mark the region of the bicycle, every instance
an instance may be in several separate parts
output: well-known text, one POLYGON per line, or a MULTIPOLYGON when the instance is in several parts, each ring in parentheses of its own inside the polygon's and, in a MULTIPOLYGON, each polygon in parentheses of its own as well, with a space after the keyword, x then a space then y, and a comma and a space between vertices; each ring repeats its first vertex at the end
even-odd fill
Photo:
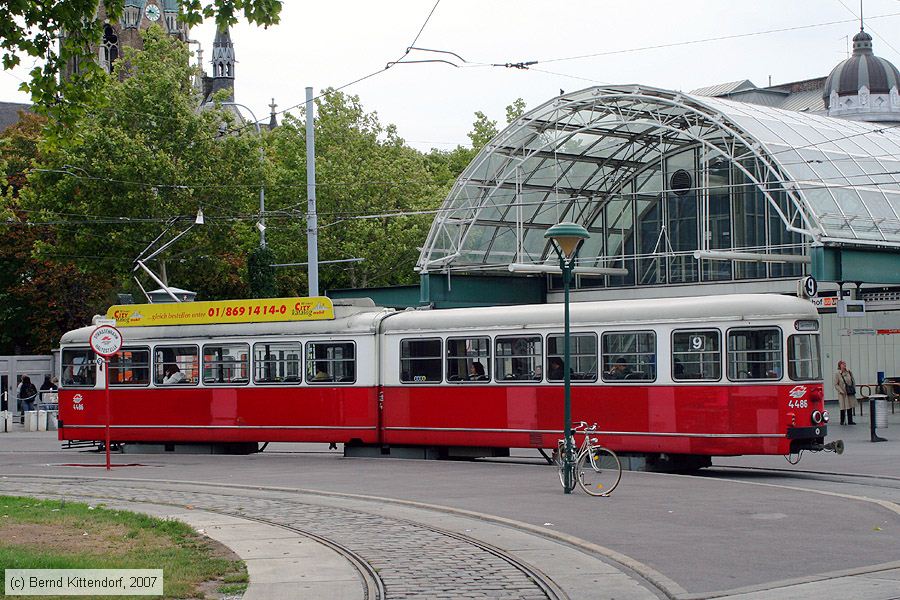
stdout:
MULTIPOLYGON (((576 448, 574 436, 579 433, 584 435, 584 440, 575 453, 575 481, 588 495, 605 497, 610 495, 617 486, 621 478, 621 464, 615 452, 598 444, 598 439, 592 436, 597 430, 597 423, 588 427, 586 422, 581 421, 572 428, 572 448, 576 448)), ((559 439, 557 448, 553 451, 553 460, 558 467, 558 473, 561 485, 565 488, 565 477, 563 459, 565 452, 565 439, 559 439)))

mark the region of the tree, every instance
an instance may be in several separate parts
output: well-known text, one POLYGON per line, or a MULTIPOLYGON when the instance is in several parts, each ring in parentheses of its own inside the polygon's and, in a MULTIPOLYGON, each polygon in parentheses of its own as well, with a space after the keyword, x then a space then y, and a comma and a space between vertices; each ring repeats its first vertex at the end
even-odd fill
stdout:
POLYGON ((250 252, 247 261, 247 276, 251 298, 266 298, 279 297, 273 264, 275 259, 272 250, 268 247, 257 246, 250 252))
MULTIPOLYGON (((94 62, 92 48, 96 48, 102 39, 103 24, 95 19, 100 0, 67 0, 63 2, 20 1, 0 2, 0 45, 4 70, 19 65, 23 54, 45 62, 30 71, 31 81, 22 84, 21 89, 32 94, 32 102, 49 110, 68 123, 79 114, 83 103, 89 102, 94 93, 94 87, 102 76, 102 71, 94 62), (69 79, 60 78, 67 61, 76 59, 84 67, 81 73, 69 79), (61 41, 57 49, 57 39, 61 41)), ((189 26, 197 25, 205 18, 214 17, 218 26, 223 27, 236 23, 241 12, 249 22, 267 26, 278 23, 282 2, 278 0, 179 0, 180 19, 189 26)), ((124 8, 124 0, 105 0, 103 4, 107 17, 111 20, 121 18, 124 8)))
MULTIPOLYGON (((427 211, 436 207, 442 198, 442 186, 433 179, 422 154, 404 145, 393 126, 381 124, 376 113, 366 113, 358 97, 328 90, 316 102, 316 191, 319 220, 319 260, 364 259, 360 262, 324 266, 320 270, 320 290, 342 287, 366 287, 413 283, 416 278, 413 267, 433 215, 427 211)), ((272 200, 273 209, 295 216, 291 221, 283 221, 277 232, 270 228, 270 244, 279 254, 280 262, 302 262, 306 260, 305 214, 306 210, 305 123, 289 116, 272 134, 270 152, 276 163, 272 200)), ((282 289, 306 293, 305 270, 278 274, 282 289)))
POLYGON ((34 114, 24 114, 19 123, 6 130, 0 142, 0 153, 3 178, 0 182, 3 200, 3 209, 0 221, 0 307, 0 354, 48 354, 58 343, 60 332, 88 323, 97 306, 109 295, 111 284, 99 276, 90 276, 79 270, 76 263, 52 254, 40 258, 33 255, 32 250, 38 243, 50 248, 55 248, 58 232, 55 228, 31 223, 29 214, 19 204, 19 193, 27 184, 27 171, 41 158, 39 149, 46 120, 34 114))
MULTIPOLYGON (((471 131, 467 134, 472 143, 471 149, 460 145, 449 151, 433 149, 426 156, 428 167, 434 179, 443 183, 446 191, 463 171, 475 158, 485 145, 498 135, 497 121, 489 119, 485 113, 477 110, 471 131)), ((524 114, 525 108, 525 101, 521 98, 517 98, 513 103, 507 106, 505 110, 507 124, 510 124, 524 114)))
POLYGON ((497 121, 491 120, 481 111, 476 111, 472 130, 468 134, 472 144, 473 149, 480 149, 498 134, 497 121))
POLYGON ((37 240, 35 250, 38 257, 54 252, 80 257, 114 257, 119 262, 84 260, 82 270, 105 274, 120 289, 131 288, 131 263, 151 241, 168 229, 161 241, 165 241, 188 226, 200 208, 205 212, 207 224, 193 228, 185 239, 162 256, 166 261, 157 267, 167 273, 171 284, 194 289, 207 298, 245 296, 248 288, 243 275, 248 250, 255 244, 254 228, 256 195, 266 176, 258 158, 260 139, 250 128, 234 128, 234 114, 226 110, 197 110, 198 99, 191 85, 192 71, 186 46, 154 26, 144 33, 144 50, 127 49, 112 75, 106 76, 85 113, 66 129, 44 137, 43 154, 21 194, 21 202, 32 220, 57 222, 70 229, 51 248, 37 240), (240 132, 221 136, 221 128, 240 132))

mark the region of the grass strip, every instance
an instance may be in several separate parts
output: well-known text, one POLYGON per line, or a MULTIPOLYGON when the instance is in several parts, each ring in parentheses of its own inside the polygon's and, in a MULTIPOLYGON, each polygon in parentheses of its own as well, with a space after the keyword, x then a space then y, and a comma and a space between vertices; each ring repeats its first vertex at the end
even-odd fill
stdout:
MULTIPOLYGON (((164 598, 220 598, 222 594, 239 595, 246 587, 248 579, 245 564, 230 551, 196 532, 189 526, 178 521, 160 519, 128 511, 110 510, 98 505, 56 500, 44 500, 25 497, 0 496, 0 597, 5 595, 5 569, 164 569, 164 598)), ((128 598, 148 598, 142 595, 128 598)))

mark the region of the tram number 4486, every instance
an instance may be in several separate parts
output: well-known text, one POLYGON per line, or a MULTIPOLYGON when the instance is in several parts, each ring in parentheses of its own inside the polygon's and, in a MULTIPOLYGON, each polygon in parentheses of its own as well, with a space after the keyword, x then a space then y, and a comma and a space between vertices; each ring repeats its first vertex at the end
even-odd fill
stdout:
POLYGON ((808 408, 808 399, 791 399, 788 404, 788 408, 808 408))

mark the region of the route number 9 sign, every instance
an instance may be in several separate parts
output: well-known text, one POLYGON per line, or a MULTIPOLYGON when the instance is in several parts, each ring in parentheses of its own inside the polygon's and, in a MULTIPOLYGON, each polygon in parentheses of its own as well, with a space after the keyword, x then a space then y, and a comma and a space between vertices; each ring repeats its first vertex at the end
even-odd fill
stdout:
POLYGON ((109 325, 102 325, 95 328, 90 337, 90 345, 96 354, 107 358, 120 350, 122 346, 123 340, 121 333, 114 327, 109 325))
POLYGON ((690 346, 692 351, 703 351, 705 344, 705 340, 704 336, 699 335, 695 335, 690 337, 690 346))

